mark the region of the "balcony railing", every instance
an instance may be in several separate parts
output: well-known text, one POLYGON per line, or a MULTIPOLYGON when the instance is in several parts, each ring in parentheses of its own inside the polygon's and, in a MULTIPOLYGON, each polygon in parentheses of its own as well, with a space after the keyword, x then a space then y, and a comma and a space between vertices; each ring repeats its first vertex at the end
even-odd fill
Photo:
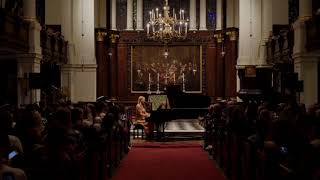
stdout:
POLYGON ((8 54, 13 53, 24 53, 28 52, 29 38, 29 23, 25 21, 21 18, 12 14, 6 12, 4 9, 0 8, 0 53, 8 54))
POLYGON ((268 40, 266 44, 267 58, 267 62, 270 64, 291 63, 292 62, 292 58, 291 58, 293 46, 293 37, 291 36, 293 32, 289 31, 290 30, 282 29, 284 30, 280 30, 278 34, 270 36, 269 41, 268 40))
POLYGON ((51 30, 44 27, 43 27, 41 31, 41 43, 43 59, 44 62, 54 62, 60 64, 64 64, 68 62, 67 47, 68 49, 68 42, 64 40, 64 38, 61 34, 60 32, 55 32, 51 30))

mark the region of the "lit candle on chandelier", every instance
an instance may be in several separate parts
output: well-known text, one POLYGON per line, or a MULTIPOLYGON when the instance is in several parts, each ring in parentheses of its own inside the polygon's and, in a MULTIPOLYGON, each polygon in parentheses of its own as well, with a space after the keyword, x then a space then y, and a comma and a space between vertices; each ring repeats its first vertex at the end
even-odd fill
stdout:
POLYGON ((175 74, 174 72, 173 81, 174 79, 174 85, 175 83, 175 74))
POLYGON ((185 76, 183 72, 182 81, 183 79, 183 85, 185 81, 185 76))
POLYGON ((152 11, 149 11, 150 19, 148 20, 152 21, 152 11))
POLYGON ((158 72, 157 75, 157 79, 159 85, 160 77, 159 73, 158 72))
POLYGON ((149 72, 149 85, 151 82, 151 76, 149 72))
POLYGON ((149 31, 150 25, 148 22, 147 27, 147 33, 149 36, 149 31))
POLYGON ((187 34, 187 29, 188 23, 186 21, 185 26, 185 34, 187 34))
POLYGON ((157 7, 156 10, 156 18, 160 17, 158 15, 158 13, 159 9, 157 7))
POLYGON ((181 10, 182 14, 182 18, 184 21, 184 10, 181 10))

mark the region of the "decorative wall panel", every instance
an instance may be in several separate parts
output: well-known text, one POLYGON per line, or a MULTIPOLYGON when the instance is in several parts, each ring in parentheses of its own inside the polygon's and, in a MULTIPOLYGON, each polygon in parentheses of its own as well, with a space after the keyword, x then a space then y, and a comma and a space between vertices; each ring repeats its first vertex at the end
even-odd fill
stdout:
POLYGON ((160 91, 162 92, 166 90, 166 86, 173 84, 180 85, 182 90, 188 93, 202 93, 202 46, 173 46, 169 47, 159 46, 131 46, 131 93, 145 93, 150 92, 155 93, 160 91), (168 50, 169 56, 165 58, 164 54, 166 50, 168 50))

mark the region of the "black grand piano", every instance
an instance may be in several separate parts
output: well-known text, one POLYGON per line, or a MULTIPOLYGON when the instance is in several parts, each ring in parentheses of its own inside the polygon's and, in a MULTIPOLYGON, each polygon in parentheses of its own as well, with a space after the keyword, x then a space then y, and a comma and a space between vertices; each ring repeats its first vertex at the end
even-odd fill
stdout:
POLYGON ((165 108, 158 107, 151 111, 151 115, 148 121, 155 123, 156 137, 158 139, 163 139, 165 135, 164 132, 166 122, 178 119, 197 119, 200 115, 204 115, 207 111, 208 107, 210 106, 211 100, 209 96, 198 94, 186 93, 182 92, 179 85, 173 85, 167 87, 166 95, 168 100, 166 102, 165 108))

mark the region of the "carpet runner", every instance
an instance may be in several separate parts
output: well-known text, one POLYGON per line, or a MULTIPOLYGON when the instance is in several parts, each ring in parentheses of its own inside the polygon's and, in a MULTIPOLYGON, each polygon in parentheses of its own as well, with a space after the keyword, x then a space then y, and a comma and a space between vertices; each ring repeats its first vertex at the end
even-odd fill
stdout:
POLYGON ((224 180, 226 179, 220 171, 208 157, 207 153, 203 151, 199 144, 174 144, 152 143, 147 143, 143 144, 135 145, 123 161, 112 179, 115 180, 169 180, 207 180, 211 179, 218 180, 224 180))

